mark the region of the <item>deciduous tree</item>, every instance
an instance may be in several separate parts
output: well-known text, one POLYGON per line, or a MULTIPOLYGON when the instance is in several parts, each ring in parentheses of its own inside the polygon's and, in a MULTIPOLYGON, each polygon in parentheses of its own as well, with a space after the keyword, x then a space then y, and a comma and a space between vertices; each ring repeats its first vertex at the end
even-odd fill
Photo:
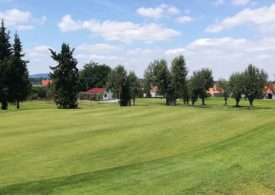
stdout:
POLYGON ((185 97, 187 92, 186 89, 186 77, 188 73, 184 57, 181 55, 173 59, 170 74, 171 72, 171 83, 172 87, 175 91, 175 97, 176 99, 185 97))
POLYGON ((107 81, 108 81, 108 77, 111 71, 111 68, 108 66, 104 64, 100 64, 93 62, 89 62, 91 63, 86 64, 82 70, 80 72, 81 90, 85 91, 91 88, 98 87, 98 88, 102 88, 106 87, 107 81))
POLYGON ((111 72, 108 79, 107 85, 107 89, 112 91, 113 95, 118 99, 119 99, 120 106, 129 106, 130 104, 131 99, 130 82, 129 83, 127 72, 123 66, 120 65, 111 71, 111 72))
POLYGON ((202 101, 202 105, 205 105, 205 99, 207 90, 211 87, 213 87, 214 82, 212 74, 212 71, 209 69, 202 69, 198 71, 196 71, 194 72, 192 77, 191 78, 191 87, 193 87, 193 91, 196 92, 198 97, 200 97, 202 101))
POLYGON ((131 98, 133 101, 133 105, 135 105, 135 101, 136 99, 142 91, 141 86, 141 85, 140 81, 136 75, 133 71, 131 71, 128 76, 128 81, 130 85, 130 90, 131 98))
POLYGON ((253 107, 253 103, 256 98, 263 98, 263 91, 264 87, 267 83, 267 79, 268 79, 267 73, 263 70, 261 70, 258 68, 252 65, 249 65, 246 69, 243 74, 244 94, 247 99, 248 99, 250 106, 251 107, 253 107))
POLYGON ((229 80, 230 84, 230 87, 232 92, 232 96, 235 100, 236 101, 236 105, 234 106, 239 107, 239 103, 241 99, 244 92, 244 83, 243 74, 241 73, 235 73, 231 75, 229 80))
POLYGON ((231 91, 230 82, 225 80, 226 79, 220 79, 218 82, 218 83, 217 87, 219 92, 222 93, 222 94, 224 98, 225 105, 227 105, 228 96, 229 98, 231 94, 231 91))

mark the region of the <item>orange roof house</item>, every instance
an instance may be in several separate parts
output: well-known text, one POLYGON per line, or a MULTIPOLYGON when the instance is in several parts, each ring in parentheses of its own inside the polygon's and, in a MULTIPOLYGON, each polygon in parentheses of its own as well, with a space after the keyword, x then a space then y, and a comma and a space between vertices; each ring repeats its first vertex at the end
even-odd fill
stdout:
POLYGON ((273 94, 275 91, 275 84, 271 84, 273 85, 265 86, 264 89, 264 93, 267 94, 273 94))
POLYGON ((212 86, 214 87, 208 89, 207 93, 211 95, 212 96, 218 95, 222 93, 218 88, 217 85, 212 86))
POLYGON ((46 87, 50 85, 51 83, 52 85, 52 80, 46 79, 41 81, 42 85, 42 86, 46 87))

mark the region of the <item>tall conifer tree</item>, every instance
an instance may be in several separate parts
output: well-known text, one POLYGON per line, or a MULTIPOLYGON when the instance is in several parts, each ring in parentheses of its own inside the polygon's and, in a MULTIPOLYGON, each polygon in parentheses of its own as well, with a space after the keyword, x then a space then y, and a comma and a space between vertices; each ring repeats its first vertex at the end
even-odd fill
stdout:
POLYGON ((3 110, 7 110, 8 108, 9 88, 7 87, 7 83, 9 79, 8 76, 8 68, 7 64, 12 52, 11 51, 11 46, 9 40, 10 39, 9 32, 8 33, 4 24, 4 20, 2 20, 0 30, 0 95, 1 109, 3 110))
POLYGON ((15 35, 13 47, 13 53, 10 58, 10 59, 7 64, 9 68, 9 79, 8 86, 10 90, 9 91, 9 101, 17 104, 17 109, 21 108, 20 107, 20 101, 22 101, 26 99, 31 89, 31 85, 29 80, 29 76, 27 68, 27 65, 28 61, 24 60, 23 57, 25 56, 22 52, 22 44, 18 35, 16 33, 15 35))
POLYGON ((77 102, 79 90, 79 71, 77 67, 77 60, 73 57, 74 49, 71 50, 69 45, 64 43, 62 45, 61 51, 60 53, 56 53, 56 52, 50 49, 52 56, 53 59, 57 62, 57 66, 53 67, 50 67, 53 72, 51 73, 50 74, 53 81, 54 98, 57 105, 61 108, 77 108, 78 105, 77 102))

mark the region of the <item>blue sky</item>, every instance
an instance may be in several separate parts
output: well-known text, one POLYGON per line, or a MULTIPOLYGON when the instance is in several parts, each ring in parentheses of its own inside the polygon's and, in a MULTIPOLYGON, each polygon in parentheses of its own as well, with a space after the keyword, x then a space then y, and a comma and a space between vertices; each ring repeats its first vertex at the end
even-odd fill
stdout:
POLYGON ((86 62, 93 61, 107 64, 113 67, 119 64, 123 65, 129 70, 134 70, 139 77, 143 76, 144 70, 153 59, 165 58, 170 63, 171 59, 180 54, 185 56, 190 73, 203 67, 208 67, 213 69, 215 79, 228 78, 231 73, 242 70, 251 63, 267 71, 271 80, 275 80, 275 2, 271 0, 176 0, 101 0, 78 0, 57 1, 51 0, 44 1, 28 0, 0 0, 0 18, 4 18, 6 23, 12 34, 17 31, 20 35, 29 64, 29 70, 30 74, 49 72, 49 66, 55 65, 49 55, 48 47, 58 51, 63 41, 75 48, 75 56, 79 62, 80 70, 86 62))

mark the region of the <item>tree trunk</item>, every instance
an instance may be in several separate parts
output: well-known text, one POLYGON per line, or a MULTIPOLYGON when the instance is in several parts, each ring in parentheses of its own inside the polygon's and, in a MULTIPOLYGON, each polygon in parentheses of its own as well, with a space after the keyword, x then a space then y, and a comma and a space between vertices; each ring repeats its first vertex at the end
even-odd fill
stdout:
POLYGON ((254 99, 249 99, 249 103, 251 108, 253 107, 253 103, 254 99))
POLYGON ((227 103, 228 97, 226 96, 224 97, 225 105, 225 106, 229 105, 227 103))
POLYGON ((168 99, 166 96, 166 104, 167 106, 170 105, 169 97, 168 99))
POLYGON ((1 104, 1 109, 4 110, 8 110, 8 103, 6 101, 2 101, 1 104))
POLYGON ((202 96, 202 105, 205 105, 205 98, 206 97, 202 96))
POLYGON ((236 101, 236 107, 240 107, 239 106, 240 99, 235 99, 236 101))
POLYGON ((176 104, 176 99, 172 98, 170 102, 170 106, 175 106, 176 104))
POLYGON ((20 104, 19 100, 16 100, 17 109, 20 109, 20 104))
POLYGON ((196 102, 192 100, 192 105, 194 108, 195 103, 196 102))
POLYGON ((133 98, 133 104, 135 107, 135 98, 133 98))

